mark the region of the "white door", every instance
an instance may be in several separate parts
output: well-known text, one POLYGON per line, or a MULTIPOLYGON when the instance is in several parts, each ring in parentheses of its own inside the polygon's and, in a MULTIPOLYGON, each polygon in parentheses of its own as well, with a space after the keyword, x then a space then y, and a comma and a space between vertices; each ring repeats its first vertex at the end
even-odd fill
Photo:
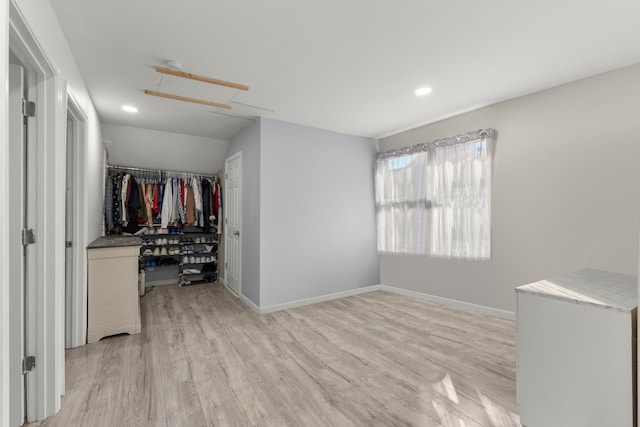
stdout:
POLYGON ((238 295, 240 295, 241 284, 242 238, 241 240, 242 210, 242 156, 240 152, 225 160, 225 186, 224 190, 225 196, 224 201, 225 207, 224 222, 225 228, 224 232, 225 240, 224 250, 225 254, 225 283, 228 288, 238 295))
POLYGON ((26 155, 26 133, 23 119, 22 106, 24 95, 24 70, 21 65, 9 64, 9 147, 11 183, 9 193, 9 204, 11 208, 9 215, 10 229, 9 241, 10 249, 9 259, 10 299, 10 369, 9 378, 10 400, 10 422, 12 426, 22 425, 25 420, 25 380, 23 372, 22 363, 25 353, 25 250, 22 240, 22 231, 25 227, 26 155))

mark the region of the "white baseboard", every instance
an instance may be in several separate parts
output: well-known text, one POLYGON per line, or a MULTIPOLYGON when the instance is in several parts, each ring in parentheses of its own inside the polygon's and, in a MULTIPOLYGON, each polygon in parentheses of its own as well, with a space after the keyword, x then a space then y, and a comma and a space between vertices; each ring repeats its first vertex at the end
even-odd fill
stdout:
POLYGON ((334 293, 270 306, 260 307, 243 295, 239 295, 240 300, 250 307, 253 311, 259 314, 264 314, 308 305, 375 291, 385 291, 440 304, 454 307, 473 312, 486 314, 510 320, 515 320, 515 313, 508 311, 480 305, 433 295, 380 284, 378 284, 341 292, 334 293))
MULTIPOLYGON (((262 314, 260 309, 255 303, 245 296, 241 294, 240 293, 239 298, 244 304, 245 304, 253 311, 257 314, 262 314)), ((230 292, 234 293, 233 292, 227 287, 230 291, 230 292)))
POLYGON ((260 314, 264 314, 278 311, 303 306, 323 302, 346 297, 360 294, 373 291, 372 286, 368 286, 366 287, 358 288, 350 290, 314 297, 294 301, 285 303, 262 307, 259 308, 260 314))
POLYGON ((248 298, 242 294, 238 294, 223 282, 221 282, 228 291, 232 294, 237 297, 254 312, 257 314, 261 314, 260 308, 252 301, 248 298))
POLYGON ((463 309, 469 311, 486 314, 510 320, 515 320, 515 313, 508 311, 471 303, 423 293, 385 285, 377 285, 377 290, 381 290, 395 293, 440 304, 463 309))

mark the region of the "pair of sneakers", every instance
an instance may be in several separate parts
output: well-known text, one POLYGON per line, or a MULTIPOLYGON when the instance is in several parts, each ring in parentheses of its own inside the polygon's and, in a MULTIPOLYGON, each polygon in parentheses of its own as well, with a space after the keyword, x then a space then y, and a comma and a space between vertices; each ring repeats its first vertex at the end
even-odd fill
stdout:
POLYGON ((163 246, 162 248, 156 247, 153 252, 153 256, 164 256, 168 255, 168 253, 167 248, 163 246))

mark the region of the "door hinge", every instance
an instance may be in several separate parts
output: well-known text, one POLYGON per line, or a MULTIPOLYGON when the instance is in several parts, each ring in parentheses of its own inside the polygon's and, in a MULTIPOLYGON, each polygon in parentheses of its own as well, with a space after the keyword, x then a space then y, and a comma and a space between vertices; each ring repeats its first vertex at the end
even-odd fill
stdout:
POLYGON ((24 358, 22 362, 22 368, 23 374, 25 374, 31 371, 35 368, 36 364, 36 361, 35 356, 29 356, 25 358, 24 358))
POLYGON ((27 245, 36 243, 35 233, 34 233, 33 229, 23 229, 22 232, 22 245, 25 246, 27 245))
POLYGON ((22 113, 24 117, 34 117, 36 114, 36 106, 35 102, 25 100, 24 98, 22 101, 22 113))

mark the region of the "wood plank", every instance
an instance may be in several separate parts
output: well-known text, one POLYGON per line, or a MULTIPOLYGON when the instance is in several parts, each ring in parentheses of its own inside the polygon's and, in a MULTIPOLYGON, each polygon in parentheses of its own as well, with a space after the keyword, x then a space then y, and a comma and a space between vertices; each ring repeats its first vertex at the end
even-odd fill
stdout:
POLYGON ((222 80, 213 78, 190 73, 171 69, 165 67, 157 66, 156 71, 164 74, 176 76, 189 79, 208 83, 227 87, 245 91, 249 90, 249 86, 245 85, 222 80))
POLYGON ((59 414, 33 426, 109 425, 148 426, 196 425, 201 426, 285 425, 328 426, 403 425, 428 426, 519 426, 515 389, 515 322, 380 291, 258 316, 221 285, 196 285, 187 287, 165 286, 153 289, 142 298, 142 335, 113 337, 67 352, 67 391, 59 414))
POLYGON ((232 108, 231 105, 227 104, 210 101, 200 99, 171 94, 146 89, 144 92, 145 94, 158 97, 162 97, 170 99, 199 104, 221 108, 230 109, 232 108))

